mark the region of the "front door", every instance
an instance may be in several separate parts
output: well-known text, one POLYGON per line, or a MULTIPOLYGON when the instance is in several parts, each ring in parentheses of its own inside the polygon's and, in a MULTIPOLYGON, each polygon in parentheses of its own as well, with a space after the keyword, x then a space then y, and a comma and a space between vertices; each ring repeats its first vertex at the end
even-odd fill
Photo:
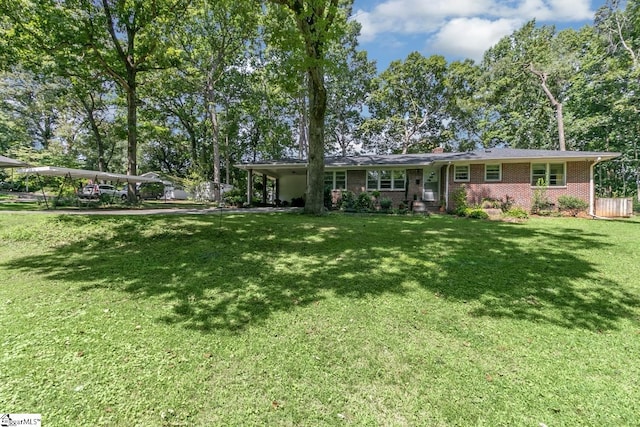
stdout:
POLYGON ((429 202, 437 202, 439 199, 439 184, 440 166, 428 166, 424 168, 423 187, 423 193, 422 200, 429 202))

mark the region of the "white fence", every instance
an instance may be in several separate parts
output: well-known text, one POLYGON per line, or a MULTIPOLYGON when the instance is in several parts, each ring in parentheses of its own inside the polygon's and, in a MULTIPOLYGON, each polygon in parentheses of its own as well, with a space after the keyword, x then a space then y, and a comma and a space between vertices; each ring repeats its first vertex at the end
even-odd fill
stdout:
POLYGON ((598 198, 596 201, 596 215, 603 217, 630 217, 633 213, 633 198, 598 198))

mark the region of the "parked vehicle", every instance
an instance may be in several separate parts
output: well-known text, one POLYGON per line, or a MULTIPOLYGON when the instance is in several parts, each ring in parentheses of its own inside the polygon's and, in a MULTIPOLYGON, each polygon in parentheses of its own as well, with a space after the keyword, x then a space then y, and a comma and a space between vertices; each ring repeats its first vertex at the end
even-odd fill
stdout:
POLYGON ((163 183, 159 182, 147 182, 139 185, 137 189, 137 194, 139 199, 160 199, 164 197, 165 193, 165 188, 163 183))
POLYGON ((81 189, 78 193, 78 197, 82 199, 98 199, 103 195, 110 198, 123 200, 123 201, 127 199, 127 194, 126 190, 116 189, 114 186, 106 184, 88 184, 81 189))

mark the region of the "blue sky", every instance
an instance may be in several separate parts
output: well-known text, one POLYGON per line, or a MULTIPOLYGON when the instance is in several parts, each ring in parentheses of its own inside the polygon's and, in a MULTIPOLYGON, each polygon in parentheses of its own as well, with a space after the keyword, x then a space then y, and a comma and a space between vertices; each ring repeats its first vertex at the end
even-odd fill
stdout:
POLYGON ((424 55, 440 54, 451 60, 470 58, 477 62, 481 60, 483 52, 504 36, 510 34, 529 20, 535 18, 538 24, 553 25, 560 29, 568 27, 578 28, 593 21, 595 11, 604 4, 606 0, 354 0, 353 17, 363 25, 360 40, 360 48, 367 51, 370 59, 376 60, 380 71, 386 69, 391 61, 406 58, 411 51, 418 51, 424 55))

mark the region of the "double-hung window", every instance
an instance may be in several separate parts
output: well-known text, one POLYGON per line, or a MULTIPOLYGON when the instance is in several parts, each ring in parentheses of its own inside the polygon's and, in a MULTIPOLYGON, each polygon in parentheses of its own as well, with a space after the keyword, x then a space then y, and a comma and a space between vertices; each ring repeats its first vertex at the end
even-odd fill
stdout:
POLYGON ((501 164, 486 164, 485 167, 485 181, 501 181, 501 164))
POLYGON ((566 167, 565 163, 531 163, 531 186, 537 186, 540 184, 550 186, 566 186, 566 174, 565 169, 566 167))
POLYGON ((367 190, 371 191, 374 190, 404 190, 406 183, 406 170, 399 170, 383 169, 381 170, 367 170, 367 190))
POLYGON ((333 190, 338 190, 336 189, 342 190, 346 189, 346 171, 329 171, 325 172, 324 179, 324 187, 333 190))
POLYGON ((454 165, 454 181, 459 182, 468 182, 470 179, 470 166, 468 165, 454 165))

